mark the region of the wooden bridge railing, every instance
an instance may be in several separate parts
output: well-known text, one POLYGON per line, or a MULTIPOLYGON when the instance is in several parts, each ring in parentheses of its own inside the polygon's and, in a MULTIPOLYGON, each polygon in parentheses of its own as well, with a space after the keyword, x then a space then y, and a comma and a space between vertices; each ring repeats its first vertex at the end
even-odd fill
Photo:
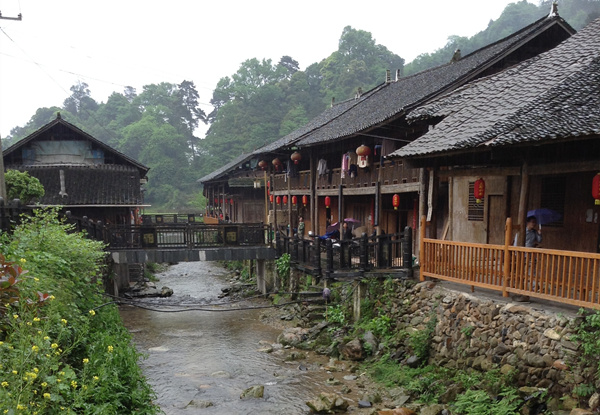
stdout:
POLYGON ((412 268, 412 229, 407 227, 403 233, 397 234, 386 234, 369 237, 365 234, 361 237, 348 240, 338 240, 334 242, 332 239, 322 240, 318 236, 308 239, 301 239, 280 234, 276 235, 277 256, 288 253, 296 267, 314 275, 320 275, 324 272, 327 278, 334 278, 336 272, 354 272, 361 273, 375 269, 412 268))
POLYGON ((600 309, 600 254, 581 252, 534 248, 516 247, 511 245, 511 234, 512 224, 509 217, 506 224, 505 245, 496 245, 454 242, 424 238, 425 222, 421 222, 420 276, 422 280, 426 277, 441 279, 467 285, 501 291, 506 297, 511 293, 540 298, 583 307, 600 309))

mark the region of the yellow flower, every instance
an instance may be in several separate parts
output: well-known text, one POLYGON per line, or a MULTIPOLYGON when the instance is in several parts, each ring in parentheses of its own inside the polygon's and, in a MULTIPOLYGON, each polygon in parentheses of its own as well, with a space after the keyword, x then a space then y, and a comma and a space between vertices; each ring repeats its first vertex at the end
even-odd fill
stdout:
POLYGON ((25 258, 20 258, 20 262, 22 263, 26 263, 27 262, 25 258))
POLYGON ((33 370, 36 374, 37 373, 39 372, 39 369, 35 367, 33 370))
POLYGON ((28 322, 26 323, 28 326, 32 326, 32 322, 28 322))
POLYGON ((39 278, 35 277, 33 278, 35 282, 36 280, 36 282, 39 281, 39 278))
POLYGON ((36 345, 34 345, 33 347, 32 345, 32 350, 33 352, 37 352, 39 349, 40 348, 36 345))
POLYGON ((12 373, 16 375, 17 374, 19 373, 15 370, 12 370, 12 373))
POLYGON ((72 380, 71 383, 71 385, 74 389, 77 388, 77 382, 74 380, 72 380))
POLYGON ((50 295, 48 298, 51 300, 54 300, 55 298, 55 296, 54 295, 50 295))
POLYGON ((67 324, 67 320, 65 319, 61 319, 61 322, 66 325, 67 324))
POLYGON ((42 382, 41 386, 43 387, 47 387, 47 382, 42 382))
POLYGON ((0 341, 0 346, 4 344, 4 342, 0 341))
POLYGON ((109 345, 108 348, 107 347, 109 353, 112 353, 114 349, 112 345, 109 345))
POLYGON ((87 390, 87 385, 83 385, 82 388, 83 390, 87 390))
POLYGON ((40 320, 40 318, 36 317, 32 320, 35 322, 39 322, 40 320))
POLYGON ((84 365, 85 364, 89 363, 89 359, 88 358, 84 358, 83 361, 84 365))
POLYGON ((93 316, 97 313, 93 310, 89 310, 89 314, 93 316))
POLYGON ((51 398, 51 394, 49 393, 44 393, 43 396, 45 399, 49 399, 51 398))
POLYGON ((56 379, 57 383, 61 383, 59 382, 63 381, 59 378, 56 379))
POLYGON ((19 317, 19 315, 17 314, 13 314, 13 318, 16 319, 20 318, 19 317))
POLYGON ((7 387, 9 386, 9 383, 5 381, 4 380, 1 384, 1 386, 6 388, 7 387))
POLYGON ((52 349, 54 349, 58 348, 58 344, 54 343, 52 343, 51 346, 52 349))
POLYGON ((43 340, 44 339, 45 340, 49 340, 49 336, 44 336, 43 340))
POLYGON ((99 379, 99 377, 97 376, 93 376, 93 380, 96 381, 100 380, 99 379))
POLYGON ((18 410, 24 410, 26 407, 24 405, 20 404, 18 404, 17 407, 18 410))

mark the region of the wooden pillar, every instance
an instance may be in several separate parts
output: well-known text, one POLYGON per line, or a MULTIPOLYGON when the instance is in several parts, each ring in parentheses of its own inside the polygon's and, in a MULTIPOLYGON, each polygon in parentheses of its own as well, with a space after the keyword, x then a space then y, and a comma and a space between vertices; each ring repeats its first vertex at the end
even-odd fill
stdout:
POLYGON ((340 236, 339 240, 343 240, 344 235, 343 234, 343 221, 344 217, 343 202, 343 185, 341 184, 339 185, 338 196, 338 219, 340 236))
MULTIPOLYGON (((286 206, 288 214, 288 221, 289 235, 287 236, 293 237, 292 211, 291 208, 291 175, 290 177, 289 172, 288 170, 287 185, 287 206, 286 206)), ((288 166, 290 166, 290 163, 288 163, 288 166)))
POLYGON ((268 212, 269 208, 268 191, 267 181, 268 183, 267 173, 265 169, 264 174, 264 183, 265 191, 264 189, 265 208, 265 212, 264 223, 267 224, 268 222, 268 212))
POLYGON ((507 291, 508 281, 510 277, 511 257, 509 250, 509 247, 511 243, 512 235, 512 220, 509 216, 506 221, 505 228, 504 258, 504 264, 503 286, 502 293, 503 297, 508 297, 509 295, 507 291))
POLYGON ((310 211, 311 227, 313 234, 317 234, 318 225, 317 202, 316 192, 317 182, 317 174, 316 172, 317 162, 315 153, 313 149, 311 149, 310 156, 310 192, 309 196, 310 206, 310 211))
POLYGON ((423 275, 423 271, 426 266, 426 261, 424 249, 424 241, 426 233, 426 217, 421 215, 419 230, 419 251, 420 273, 420 281, 425 281, 425 276, 423 275))
MULTIPOLYGON (((426 170, 423 168, 419 168, 419 190, 418 209, 419 227, 419 236, 421 233, 421 224, 424 222, 420 219, 426 216, 426 200, 427 196, 426 193, 426 170)), ((419 242, 416 246, 416 251, 415 255, 420 259, 420 247, 421 249, 420 240, 422 238, 419 238, 419 242)))
POLYGON ((525 220, 527 212, 527 201, 528 197, 529 185, 528 166, 526 162, 523 162, 521 173, 521 178, 518 215, 517 222, 519 227, 518 240, 518 246, 524 246, 525 239, 526 225, 525 220))

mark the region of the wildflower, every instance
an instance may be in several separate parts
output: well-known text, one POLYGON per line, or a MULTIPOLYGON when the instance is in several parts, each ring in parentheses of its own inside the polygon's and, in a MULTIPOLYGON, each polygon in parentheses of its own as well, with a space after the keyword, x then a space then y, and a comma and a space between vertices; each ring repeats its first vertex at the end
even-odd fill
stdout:
POLYGON ((26 263, 27 262, 25 258, 20 258, 20 262, 22 263, 26 263))
POLYGON ((27 408, 23 405, 22 404, 18 404, 17 407, 18 410, 23 410, 27 408))
POLYGON ((97 376, 93 376, 93 380, 96 381, 100 380, 99 379, 99 377, 97 376))
POLYGON ((82 388, 83 390, 87 390, 87 385, 83 385, 82 388))
POLYGON ((17 370, 12 370, 12 374, 16 374, 14 375, 18 374, 17 370))
POLYGON ((44 336, 43 340, 44 339, 45 340, 49 340, 49 336, 44 336))
POLYGON ((92 316, 94 316, 96 313, 93 309, 91 310, 89 310, 89 314, 92 316))
POLYGON ((5 388, 9 386, 9 383, 5 381, 4 380, 1 384, 1 386, 5 388))
POLYGON ((28 326, 32 326, 32 322, 28 322, 26 323, 28 326))
POLYGON ((44 393, 43 396, 45 399, 49 399, 51 398, 51 394, 49 393, 44 393))
POLYGON ((67 320, 63 318, 62 320, 61 318, 61 322, 66 325, 67 324, 67 320))
POLYGON ((50 295, 48 298, 51 300, 54 300, 55 298, 55 296, 54 295, 50 295))
POLYGON ((57 383, 61 383, 59 382, 63 381, 59 378, 56 379, 57 383))
POLYGON ((52 343, 51 346, 52 349, 54 349, 58 348, 58 344, 54 343, 52 343))
POLYGON ((47 382, 42 382, 41 386, 43 387, 47 387, 48 383, 47 385, 47 382))
POLYGON ((89 363, 89 359, 88 358, 84 358, 83 361, 84 365, 85 364, 89 363))
POLYGON ((20 318, 19 317, 19 315, 17 314, 13 314, 13 318, 16 319, 20 318))
POLYGON ((35 352, 39 351, 39 347, 37 345, 33 345, 35 346, 32 346, 32 351, 35 352))
POLYGON ((35 367, 33 370, 36 374, 37 373, 39 372, 39 369, 35 367))
POLYGON ((108 348, 107 347, 109 353, 112 353, 114 349, 112 345, 109 345, 108 348))
POLYGON ((40 279, 36 277, 32 278, 34 279, 34 281, 38 282, 39 280, 40 279))
POLYGON ((75 390, 77 387, 77 382, 74 380, 71 381, 71 385, 75 390))
POLYGON ((33 390, 33 392, 36 396, 38 392, 37 390, 33 390))
POLYGON ((36 317, 32 320, 35 322, 39 322, 40 320, 40 318, 36 317))
POLYGON ((1 347, 4 343, 5 342, 0 341, 0 345, 1 347))

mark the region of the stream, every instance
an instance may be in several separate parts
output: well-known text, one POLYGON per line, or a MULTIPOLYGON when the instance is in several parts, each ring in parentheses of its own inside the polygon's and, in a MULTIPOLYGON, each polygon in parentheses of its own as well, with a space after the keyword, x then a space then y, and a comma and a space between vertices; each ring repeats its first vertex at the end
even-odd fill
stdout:
MULTIPOLYGON (((249 308, 263 303, 254 301, 244 301, 221 305, 218 309, 247 308, 234 311, 211 311, 159 312, 131 306, 121 306, 121 315, 125 325, 132 334, 137 348, 149 357, 139 364, 157 395, 156 402, 167 415, 206 413, 211 414, 309 414, 305 401, 318 396, 319 392, 333 392, 334 388, 325 383, 332 375, 322 368, 329 360, 325 357, 312 355, 307 361, 284 361, 290 351, 276 348, 274 353, 259 350, 273 346, 281 330, 262 323, 260 317, 263 310, 249 308), (240 399, 241 392, 254 385, 264 385, 264 397, 256 399, 240 399)), ((211 304, 229 302, 218 298, 222 288, 229 286, 226 280, 226 271, 218 263, 204 262, 190 262, 175 265, 158 275, 157 287, 168 286, 174 290, 173 297, 136 300, 146 307, 172 311, 187 305, 196 308, 212 308, 211 304)), ((335 373, 336 378, 341 378, 341 373, 335 373)))

